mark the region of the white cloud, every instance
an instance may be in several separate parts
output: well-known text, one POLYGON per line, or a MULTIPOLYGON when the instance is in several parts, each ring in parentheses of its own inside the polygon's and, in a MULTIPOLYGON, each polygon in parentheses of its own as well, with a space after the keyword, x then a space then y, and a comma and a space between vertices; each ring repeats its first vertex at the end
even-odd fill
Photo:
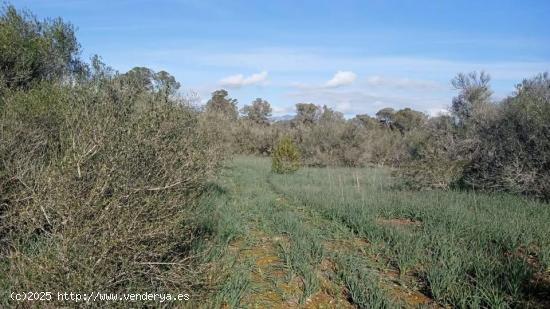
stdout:
POLYGON ((371 76, 366 79, 367 85, 375 87, 387 87, 403 89, 429 90, 440 90, 446 88, 442 85, 434 81, 427 80, 423 80, 404 78, 390 78, 379 76, 371 76))
POLYGON ((444 115, 450 115, 450 113, 448 109, 444 108, 434 108, 432 109, 428 109, 427 111, 428 115, 432 116, 432 117, 444 115))
POLYGON ((228 76, 220 80, 220 85, 225 87, 234 88, 239 88, 244 86, 253 85, 257 85, 265 83, 267 79, 268 75, 268 71, 261 71, 263 72, 253 74, 246 77, 242 74, 239 74, 228 76))
POLYGON ((350 85, 356 80, 357 76, 354 72, 350 71, 337 71, 332 78, 323 84, 319 85, 313 85, 305 83, 299 82, 294 82, 290 84, 290 87, 297 89, 304 90, 319 90, 324 89, 337 88, 343 86, 350 85))
POLYGON ((356 75, 356 74, 350 71, 340 71, 336 72, 332 79, 331 79, 325 83, 325 87, 334 88, 338 87, 352 84, 355 80, 357 76, 356 75))

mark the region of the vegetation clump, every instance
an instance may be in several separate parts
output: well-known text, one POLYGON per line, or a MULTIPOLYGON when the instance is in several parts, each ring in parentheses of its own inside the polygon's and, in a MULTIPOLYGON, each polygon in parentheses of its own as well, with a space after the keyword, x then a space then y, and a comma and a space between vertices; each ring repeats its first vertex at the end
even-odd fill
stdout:
POLYGON ((272 171, 279 174, 292 173, 298 170, 300 166, 300 156, 297 148, 289 137, 283 137, 274 148, 272 155, 272 171))
MULTIPOLYGON (((6 291, 106 291, 117 293, 132 291, 164 293, 197 290, 191 287, 197 284, 202 265, 195 257, 194 244, 201 239, 205 229, 198 221, 197 207, 220 160, 218 143, 199 126, 201 112, 175 93, 179 85, 167 71, 155 72, 146 68, 135 68, 125 74, 116 73, 94 56, 90 65, 82 63, 82 71, 63 70, 74 61, 73 57, 50 55, 62 62, 53 69, 41 65, 52 63, 52 59, 36 60, 30 70, 17 64, 10 67, 9 55, 0 53, 2 92, 0 99, 0 262, 0 286, 6 291)), ((0 36, 0 48, 11 45, 9 40, 16 36, 16 42, 48 40, 51 32, 24 32, 10 31, 14 26, 40 29, 35 18, 8 7, 0 18, 0 34, 9 30, 9 36, 0 36)), ((40 56, 59 52, 50 48, 53 43, 32 45, 40 56)), ((73 28, 59 20, 52 30, 73 28)), ((1 296, 0 307, 9 307, 9 297, 1 296)), ((61 302, 52 305, 66 306, 61 302)))

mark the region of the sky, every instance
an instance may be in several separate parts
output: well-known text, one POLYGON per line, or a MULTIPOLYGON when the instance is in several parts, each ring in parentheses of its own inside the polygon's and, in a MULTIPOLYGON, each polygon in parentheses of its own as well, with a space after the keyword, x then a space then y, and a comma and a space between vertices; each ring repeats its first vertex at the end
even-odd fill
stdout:
POLYGON ((550 71, 550 1, 515 0, 481 1, 438 0, 288 1, 218 1, 196 0, 187 1, 165 0, 150 1, 136 0, 18 0, 10 2, 18 8, 29 10, 40 18, 59 16, 77 26, 77 36, 82 46, 82 58, 88 59, 95 54, 100 55, 107 64, 122 73, 138 65, 168 71, 182 84, 181 93, 205 103, 214 90, 223 88, 243 106, 260 97, 270 102, 276 115, 294 114, 295 103, 309 102, 334 108, 349 117, 365 113, 372 115, 384 107, 400 108, 409 107, 435 116, 447 108, 456 92, 449 82, 457 73, 483 70, 491 75, 495 101, 511 95, 516 84, 541 72, 550 71))

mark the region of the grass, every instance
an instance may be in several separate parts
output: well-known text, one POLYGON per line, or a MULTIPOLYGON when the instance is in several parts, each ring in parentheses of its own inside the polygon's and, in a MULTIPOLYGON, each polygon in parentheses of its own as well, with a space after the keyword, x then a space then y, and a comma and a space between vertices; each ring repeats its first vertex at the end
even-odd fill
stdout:
POLYGON ((413 192, 397 190, 387 170, 372 168, 355 169, 345 168, 304 168, 294 174, 280 175, 271 173, 268 159, 241 156, 229 164, 217 184, 222 188, 208 204, 213 209, 218 223, 213 229, 212 252, 218 252, 210 256, 214 288, 211 292, 218 306, 225 304, 231 307, 302 307, 335 304, 365 308, 410 307, 448 305, 464 308, 481 307, 501 308, 514 307, 543 307, 549 304, 550 262, 550 205, 514 196, 501 194, 488 195, 471 192, 413 192))

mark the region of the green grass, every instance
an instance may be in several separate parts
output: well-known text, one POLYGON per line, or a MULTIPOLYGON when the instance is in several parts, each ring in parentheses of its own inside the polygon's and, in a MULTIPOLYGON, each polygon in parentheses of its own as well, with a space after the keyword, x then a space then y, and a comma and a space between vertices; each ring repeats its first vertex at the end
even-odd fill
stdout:
POLYGON ((388 170, 372 168, 355 169, 343 168, 304 168, 294 174, 280 175, 271 173, 269 160, 241 156, 229 164, 218 182, 220 188, 208 205, 214 209, 217 225, 213 229, 215 253, 209 261, 215 265, 227 265, 217 274, 219 285, 211 292, 217 295, 218 304, 225 303, 233 307, 248 307, 260 302, 253 296, 270 290, 280 294, 282 301, 296 299, 300 305, 321 291, 331 292, 321 284, 323 277, 345 291, 346 298, 352 305, 363 308, 381 308, 412 305, 399 297, 391 287, 393 282, 410 291, 421 292, 439 304, 465 308, 480 307, 503 308, 509 307, 542 306, 549 296, 540 290, 548 288, 547 281, 536 286, 531 279, 535 273, 548 277, 550 258, 550 205, 510 195, 498 194, 489 195, 470 192, 445 192, 441 191, 415 192, 396 190, 388 170), (275 254, 280 258, 269 268, 259 268, 255 262, 260 256, 253 252, 262 247, 262 254, 275 254), (299 291, 283 294, 279 288, 299 278, 299 291), (321 264, 328 259, 335 265, 332 270, 321 272, 321 264), (275 275, 274 269, 283 269, 284 277, 275 275), (262 278, 251 279, 259 272, 262 278), (229 247, 238 247, 236 252, 229 247), (346 242, 353 245, 342 246, 346 242))

